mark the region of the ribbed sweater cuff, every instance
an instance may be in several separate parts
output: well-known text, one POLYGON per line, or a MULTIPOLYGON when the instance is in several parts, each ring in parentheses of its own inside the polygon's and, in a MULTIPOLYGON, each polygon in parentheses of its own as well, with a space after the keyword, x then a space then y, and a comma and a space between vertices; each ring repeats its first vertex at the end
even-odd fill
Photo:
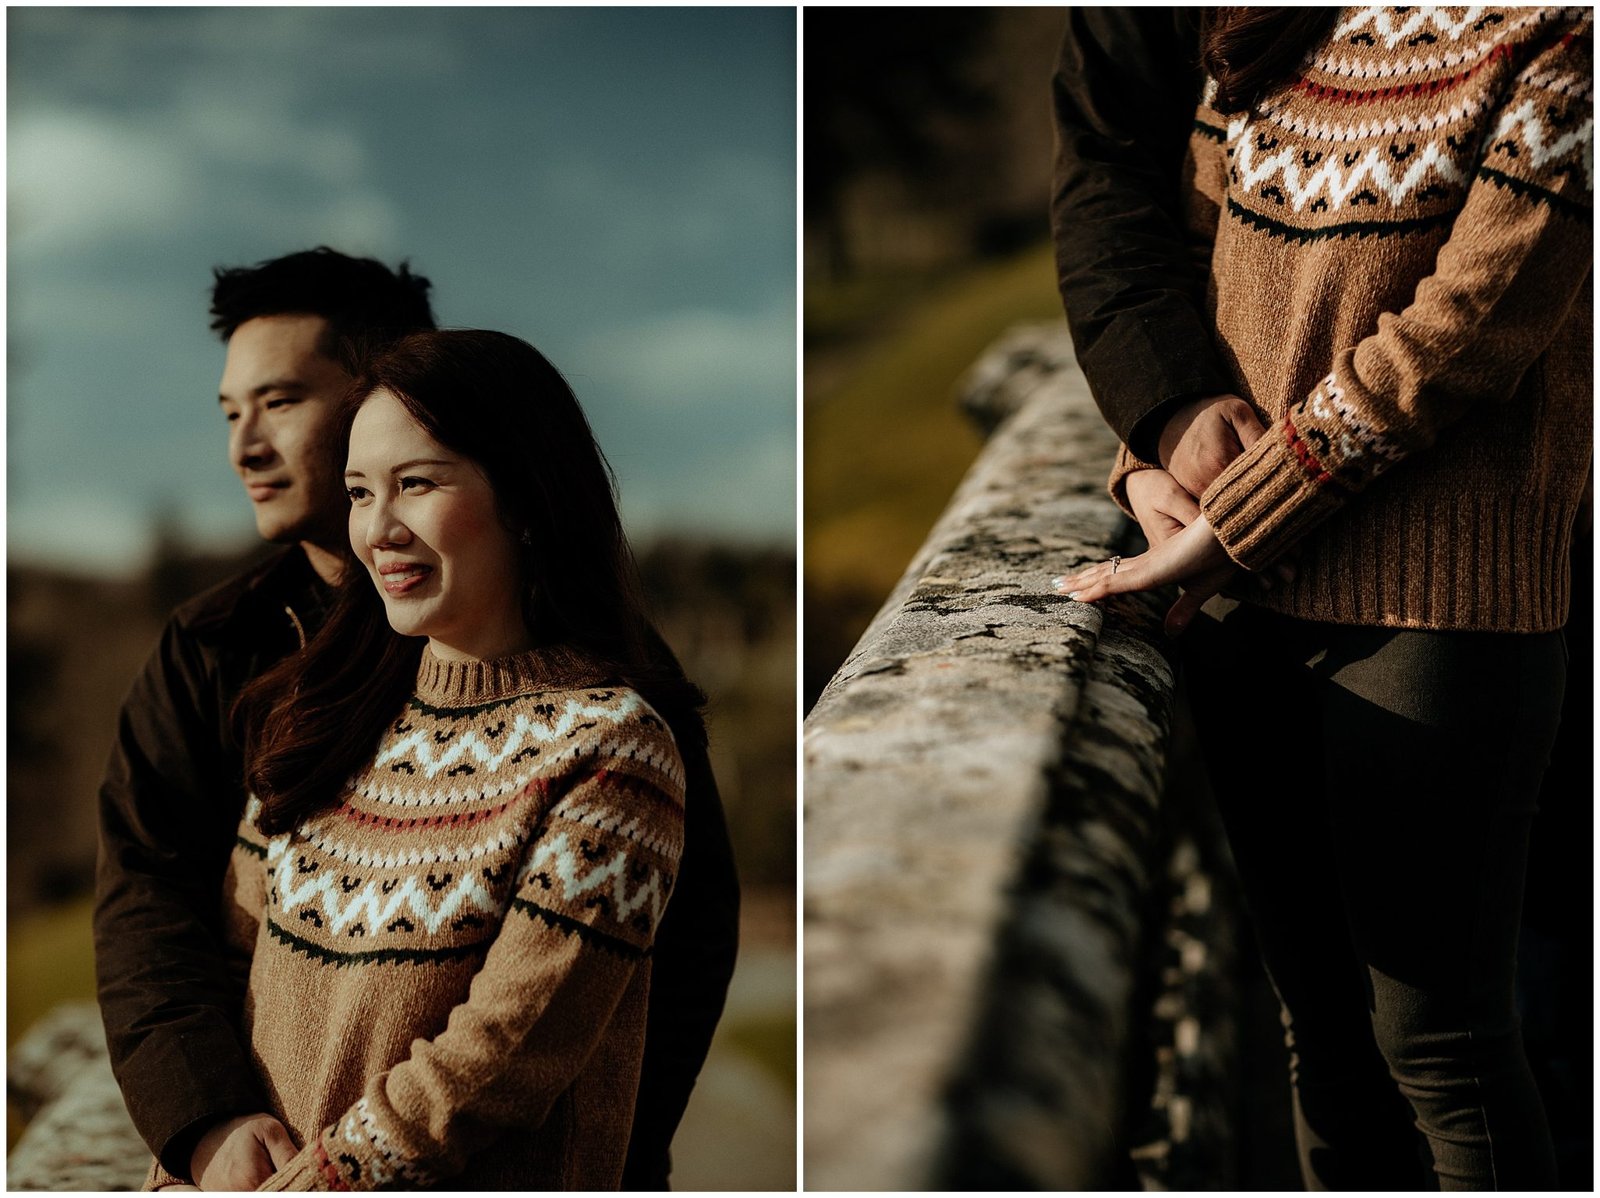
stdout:
POLYGON ((325 1191, 350 1188, 328 1163, 328 1157, 322 1148, 320 1137, 314 1138, 283 1167, 256 1188, 258 1192, 290 1191, 325 1191))
POLYGON ((1266 567, 1306 533, 1342 506, 1344 491, 1324 473, 1299 440, 1287 415, 1224 469, 1201 498, 1200 508, 1229 557, 1243 568, 1253 571, 1266 567))

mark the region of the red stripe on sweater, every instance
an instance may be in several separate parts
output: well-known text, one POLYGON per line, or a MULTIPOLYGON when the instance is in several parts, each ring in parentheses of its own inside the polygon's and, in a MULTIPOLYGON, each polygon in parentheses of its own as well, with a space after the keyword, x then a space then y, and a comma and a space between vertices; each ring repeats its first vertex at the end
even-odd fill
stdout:
POLYGON ((338 1191, 348 1191, 349 1187, 337 1168, 329 1158, 323 1145, 318 1141, 314 1155, 315 1165, 327 1180, 331 1189, 338 1191))
POLYGON ((1434 94, 1457 87, 1498 59, 1511 57, 1513 46, 1507 42, 1496 46, 1473 66, 1454 76, 1433 80, 1364 91, 1351 88, 1334 88, 1315 83, 1303 77, 1298 78, 1293 86, 1318 99, 1347 104, 1358 104, 1420 94, 1434 94))
POLYGON ((1323 466, 1303 440, 1294 425, 1290 414, 1285 412, 1284 425, 1290 446, 1302 468, 1312 476, 1313 481, 1319 485, 1327 485, 1335 482, 1333 477, 1323 466))

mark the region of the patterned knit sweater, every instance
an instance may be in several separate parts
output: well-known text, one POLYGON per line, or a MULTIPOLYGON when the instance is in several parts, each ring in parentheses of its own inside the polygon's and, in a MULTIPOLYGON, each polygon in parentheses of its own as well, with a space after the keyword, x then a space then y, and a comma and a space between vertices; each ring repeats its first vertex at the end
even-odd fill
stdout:
MULTIPOLYGON (((1346 8, 1294 77, 1244 113, 1224 117, 1202 100, 1191 141, 1191 225, 1209 265, 1208 307, 1239 394, 1254 404, 1269 432, 1231 464, 1201 498, 1201 507, 1230 557, 1254 571, 1293 548, 1297 579, 1252 601, 1293 616, 1350 624, 1534 632, 1560 627, 1569 605, 1569 545, 1590 462, 1592 420, 1592 19, 1588 8, 1346 8)), ((1122 481, 1142 464, 1124 449, 1111 476, 1112 494, 1126 507, 1122 481)))
POLYGON ((665 722, 632 690, 555 682, 538 652, 482 663, 445 663, 425 651, 414 696, 385 733, 373 763, 354 777, 339 803, 288 834, 267 838, 255 826, 260 804, 249 801, 228 878, 234 941, 251 959, 245 1018, 255 1060, 275 1109, 303 1150, 262 1189, 615 1189, 621 1176, 642 1054, 652 938, 673 885, 682 839, 682 766, 665 722))

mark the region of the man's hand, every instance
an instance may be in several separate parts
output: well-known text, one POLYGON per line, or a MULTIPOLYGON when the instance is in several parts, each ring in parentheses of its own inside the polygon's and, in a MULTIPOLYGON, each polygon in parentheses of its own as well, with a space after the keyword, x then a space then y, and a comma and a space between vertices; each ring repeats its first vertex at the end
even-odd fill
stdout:
POLYGON ((1126 476, 1124 485, 1128 502, 1150 546, 1154 548, 1180 531, 1199 516, 1200 510, 1195 498, 1166 471, 1139 470, 1126 476))
POLYGON ((1238 396, 1225 394, 1200 398, 1178 408, 1167 421, 1160 435, 1158 453, 1161 465, 1189 494, 1198 499, 1228 464, 1263 435, 1265 430, 1250 404, 1238 396))
POLYGON ((201 1138, 191 1158, 191 1176, 203 1191, 251 1191, 294 1158, 297 1150, 286 1128, 272 1115, 261 1113, 239 1117, 217 1124, 201 1138))

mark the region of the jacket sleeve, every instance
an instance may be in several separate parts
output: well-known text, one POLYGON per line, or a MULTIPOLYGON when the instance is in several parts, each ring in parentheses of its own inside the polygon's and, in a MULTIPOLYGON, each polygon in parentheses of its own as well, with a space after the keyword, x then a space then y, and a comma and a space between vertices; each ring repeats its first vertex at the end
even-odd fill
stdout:
POLYGON ((463 1170, 470 1155, 514 1127, 539 1126, 594 1052, 620 1001, 648 957, 677 872, 683 837, 682 771, 668 733, 658 725, 629 729, 635 749, 654 735, 656 751, 603 759, 553 805, 524 854, 510 907, 465 1000, 454 1008, 443 1031, 430 1040, 414 1040, 409 1058, 369 1080, 360 1099, 259 1188, 266 1190, 417 1188, 433 1185, 463 1170), (645 758, 674 763, 668 772, 642 765, 645 758))
POLYGON ((622 1181, 623 1190, 667 1189, 670 1146, 706 1057, 726 999, 738 949, 740 898, 739 883, 722 804, 705 746, 682 743, 686 775, 684 853, 672 899, 657 934, 652 964, 649 1012, 637 1104, 622 1181))
POLYGON ((1218 477, 1202 498, 1201 508, 1230 557, 1249 570, 1266 565, 1386 470, 1432 445, 1442 430, 1479 405, 1505 401, 1548 345, 1588 283, 1592 267, 1592 121, 1585 104, 1550 89, 1552 79, 1592 80, 1592 27, 1588 17, 1558 29, 1522 72, 1492 126, 1469 190, 1431 274, 1420 282, 1408 307, 1380 316, 1370 336, 1336 353, 1323 380, 1218 477))
POLYGON ((1079 363, 1106 421, 1138 454, 1152 461, 1164 415, 1185 398, 1231 391, 1203 309, 1205 272, 1195 264, 1191 239, 1185 227, 1181 180, 1184 156, 1199 99, 1198 34, 1191 12, 1158 8, 1072 7, 1053 82, 1056 158, 1051 211, 1059 284, 1079 363))
POLYGON ((98 993, 113 1070, 139 1132, 171 1176, 186 1177, 193 1145, 206 1127, 224 1117, 270 1109, 238 1031, 244 985, 223 944, 220 893, 239 805, 226 800, 231 780, 215 730, 217 700, 209 691, 211 674, 191 635, 173 620, 122 706, 114 746, 99 796, 99 838, 94 925, 98 993))

